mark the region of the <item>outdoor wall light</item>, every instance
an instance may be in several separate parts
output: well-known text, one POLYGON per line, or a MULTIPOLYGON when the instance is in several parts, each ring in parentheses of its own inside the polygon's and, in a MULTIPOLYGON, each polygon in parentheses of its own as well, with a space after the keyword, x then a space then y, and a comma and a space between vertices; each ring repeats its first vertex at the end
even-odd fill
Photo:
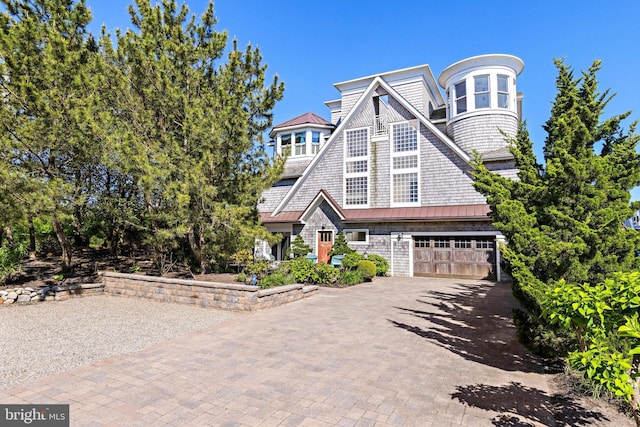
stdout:
POLYGON ((399 233, 397 236, 397 241, 400 242, 403 238, 403 233, 399 233))

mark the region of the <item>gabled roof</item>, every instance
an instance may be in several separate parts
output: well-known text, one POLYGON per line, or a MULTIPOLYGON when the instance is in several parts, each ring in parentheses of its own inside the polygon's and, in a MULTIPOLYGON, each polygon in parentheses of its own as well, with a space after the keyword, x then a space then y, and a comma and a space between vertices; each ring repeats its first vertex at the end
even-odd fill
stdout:
POLYGON ((369 84, 367 88, 361 95, 358 100, 346 116, 340 123, 329 139, 320 150, 306 169, 304 173, 280 202, 272 214, 277 215, 284 208, 291 198, 304 183, 311 172, 326 154, 330 148, 341 134, 347 127, 360 108, 379 86, 386 90, 389 96, 395 99, 417 119, 467 164, 471 164, 471 157, 463 150, 459 147, 446 135, 418 110, 406 100, 380 76, 376 76, 369 84))
POLYGON ((289 120, 274 126, 269 135, 275 134, 276 130, 292 127, 297 127, 305 125, 316 125, 324 127, 335 127, 333 124, 321 117, 311 112, 306 113, 289 120))
POLYGON ((322 202, 324 201, 328 203, 341 220, 345 220, 345 215, 333 198, 324 190, 320 190, 317 194, 312 201, 303 212, 300 217, 300 221, 306 222, 308 216, 312 215, 322 202))

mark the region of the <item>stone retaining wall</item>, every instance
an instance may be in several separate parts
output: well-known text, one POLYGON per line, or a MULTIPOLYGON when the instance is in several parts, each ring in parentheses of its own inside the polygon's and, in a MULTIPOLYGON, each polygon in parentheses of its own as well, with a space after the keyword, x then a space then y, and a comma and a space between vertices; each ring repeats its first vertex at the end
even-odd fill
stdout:
POLYGON ((104 284, 98 283, 96 284, 63 284, 51 286, 42 286, 37 289, 33 287, 22 287, 0 290, 0 304, 29 303, 34 303, 46 301, 56 301, 65 300, 74 297, 97 295, 103 294, 104 288, 104 284))
POLYGON ((264 308, 276 306, 304 298, 314 293, 319 288, 315 286, 306 286, 299 284, 283 286, 263 290, 256 286, 166 278, 161 277, 129 274, 110 272, 99 272, 103 279, 105 294, 132 297, 142 297, 161 301, 182 303, 241 312, 252 312, 264 308))

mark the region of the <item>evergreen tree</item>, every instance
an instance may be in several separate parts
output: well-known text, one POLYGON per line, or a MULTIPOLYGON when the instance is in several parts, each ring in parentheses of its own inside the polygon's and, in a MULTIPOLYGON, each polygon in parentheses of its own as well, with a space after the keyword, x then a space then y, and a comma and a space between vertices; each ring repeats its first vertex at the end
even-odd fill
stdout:
POLYGON ((114 128, 110 163, 118 166, 121 175, 129 178, 138 190, 144 207, 148 237, 159 266, 165 256, 182 253, 188 256, 194 269, 206 271, 211 260, 227 257, 244 247, 253 247, 255 237, 270 239, 270 234, 259 225, 256 206, 262 191, 273 183, 281 171, 282 163, 273 164, 267 155, 262 134, 271 124, 273 106, 282 96, 283 86, 276 77, 269 85, 265 84, 265 67, 258 49, 249 46, 241 52, 234 42, 224 63, 221 59, 226 51, 227 33, 215 31, 213 2, 199 19, 190 15, 187 6, 177 7, 175 0, 166 0, 156 6, 151 6, 149 0, 136 0, 136 7, 129 7, 135 29, 117 34, 117 48, 113 48, 108 37, 102 37, 102 47, 110 64, 110 79, 116 105, 113 110, 117 124, 114 128))
POLYGON ((90 198, 95 169, 100 159, 100 144, 95 142, 98 126, 95 119, 98 115, 94 106, 99 95, 96 85, 99 57, 96 53, 96 44, 86 28, 92 16, 82 0, 1 0, 6 10, 0 16, 0 70, 3 100, 0 122, 3 131, 0 137, 0 164, 3 190, 9 189, 11 196, 3 198, 14 218, 35 215, 50 215, 62 252, 62 268, 70 268, 72 251, 65 225, 71 225, 75 233, 81 228, 82 216, 90 198))
POLYGON ((544 147, 544 167, 537 163, 525 124, 520 129, 511 146, 520 180, 510 180, 487 170, 479 157, 475 162, 475 188, 487 197, 494 225, 506 236, 508 243, 502 252, 516 289, 534 308, 546 287, 544 283, 562 278, 571 283, 598 283, 613 271, 625 271, 638 266, 635 254, 640 242, 638 233, 624 229, 623 221, 633 215, 629 191, 640 183, 640 158, 636 151, 638 140, 634 122, 626 132, 621 124, 630 112, 602 120, 601 116, 611 97, 608 91, 598 93, 597 74, 601 64, 597 61, 579 78, 575 78, 570 67, 557 59, 558 76, 555 83, 558 90, 549 119, 544 126, 547 136, 544 147))

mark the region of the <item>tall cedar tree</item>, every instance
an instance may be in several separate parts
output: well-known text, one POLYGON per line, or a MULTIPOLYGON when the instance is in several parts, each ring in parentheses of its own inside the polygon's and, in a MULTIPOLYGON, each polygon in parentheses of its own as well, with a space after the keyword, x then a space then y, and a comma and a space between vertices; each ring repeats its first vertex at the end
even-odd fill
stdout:
POLYGON ((3 131, 0 136, 0 185, 3 195, 0 202, 9 211, 4 215, 14 219, 34 215, 46 215, 50 217, 62 250, 62 268, 69 269, 72 258, 71 243, 64 224, 75 226, 74 235, 81 229, 82 213, 88 203, 95 167, 100 159, 100 145, 93 140, 98 128, 95 119, 95 103, 98 96, 95 72, 99 60, 94 41, 85 28, 92 16, 82 0, 1 0, 6 10, 0 16, 0 70, 3 99, 0 122, 3 131))
POLYGON ((544 126, 547 136, 544 148, 545 167, 537 163, 524 122, 511 145, 519 180, 510 180, 488 170, 478 157, 475 162, 475 188, 487 197, 494 225, 506 236, 508 242, 502 253, 513 279, 516 292, 527 300, 529 307, 536 309, 547 283, 562 278, 571 283, 598 283, 613 271, 626 271, 639 266, 635 254, 640 242, 639 233, 624 228, 623 221, 633 215, 629 191, 640 183, 640 158, 636 150, 639 136, 635 132, 635 121, 626 132, 620 124, 631 112, 601 120, 602 113, 610 100, 609 89, 599 94, 596 76, 601 64, 597 61, 579 78, 575 78, 572 69, 557 59, 558 76, 555 83, 558 91, 551 112, 551 116, 544 126))
POLYGON ((266 152, 262 135, 272 124, 272 110, 284 90, 276 75, 270 85, 265 84, 265 67, 258 49, 249 46, 243 51, 238 50, 235 41, 228 53, 226 62, 222 61, 227 44, 227 33, 216 31, 213 2, 198 20, 184 4, 179 10, 174 0, 167 0, 153 7, 148 0, 138 0, 129 9, 135 29, 117 33, 117 47, 113 48, 109 36, 102 37, 101 45, 110 65, 110 85, 115 105, 113 109, 118 125, 114 127, 110 165, 117 165, 121 175, 130 179, 137 189, 144 204, 145 218, 141 225, 146 227, 157 265, 163 270, 168 258, 187 255, 194 270, 207 271, 210 261, 228 257, 239 249, 253 246, 255 237, 266 238, 271 237, 258 222, 256 206, 262 191, 273 183, 282 170, 282 162, 273 163, 266 152))

